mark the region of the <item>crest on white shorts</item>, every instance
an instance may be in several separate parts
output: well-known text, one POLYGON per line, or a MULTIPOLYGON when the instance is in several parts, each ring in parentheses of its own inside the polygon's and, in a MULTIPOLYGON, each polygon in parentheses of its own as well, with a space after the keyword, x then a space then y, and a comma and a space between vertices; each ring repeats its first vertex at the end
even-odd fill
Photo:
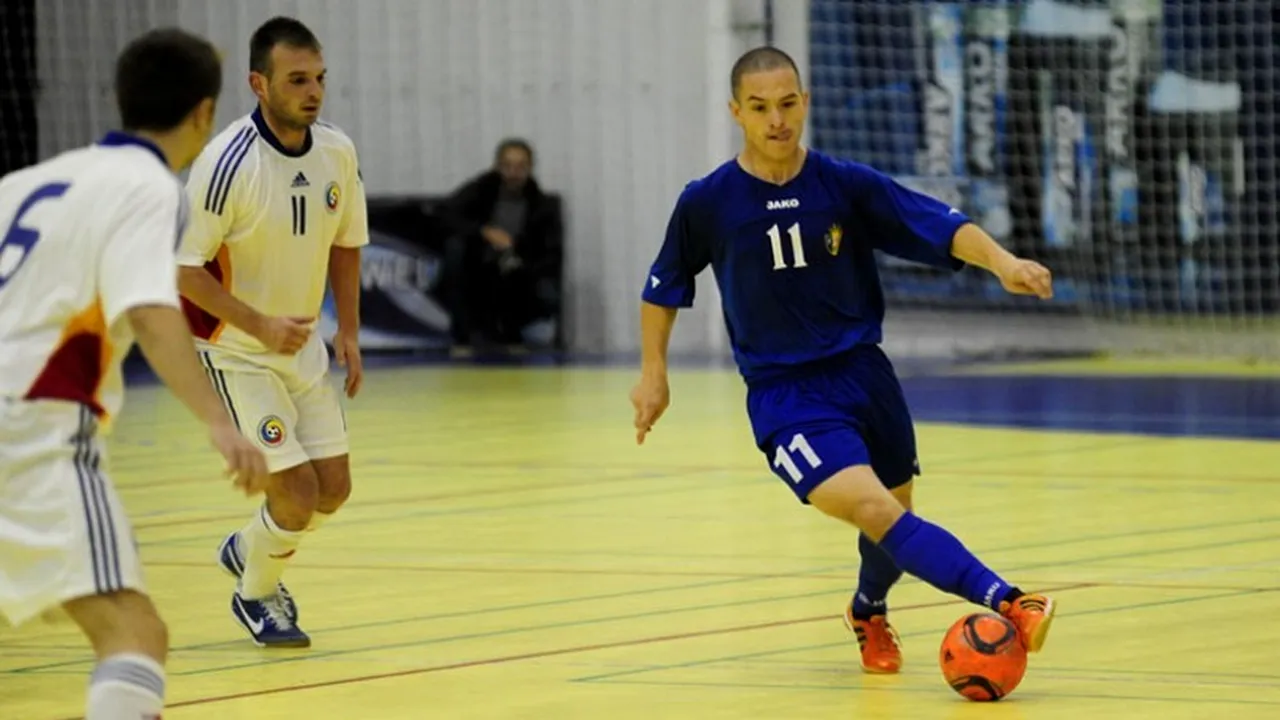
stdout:
POLYGON ((286 429, 283 420, 277 416, 273 415, 269 415, 262 419, 258 426, 258 436, 260 441, 266 446, 270 448, 278 447, 285 441, 286 435, 286 429))

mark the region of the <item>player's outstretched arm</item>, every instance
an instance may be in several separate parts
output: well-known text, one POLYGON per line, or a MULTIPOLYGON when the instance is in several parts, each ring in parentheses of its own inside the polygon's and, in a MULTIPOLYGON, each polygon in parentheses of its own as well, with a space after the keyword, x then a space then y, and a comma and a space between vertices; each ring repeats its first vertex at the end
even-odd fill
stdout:
POLYGON ((1053 297, 1050 272, 1038 263, 1018 258, 1006 250, 958 209, 949 207, 935 198, 906 187, 884 173, 856 163, 839 163, 853 202, 876 227, 877 247, 894 256, 936 267, 957 270, 962 267, 956 260, 982 267, 997 276, 1006 290, 1012 293, 1053 297))
POLYGON ((232 295, 203 267, 179 266, 178 287, 181 294, 203 310, 257 338, 270 350, 288 355, 294 354, 305 345, 312 331, 310 318, 286 318, 266 316, 232 295))
POLYGON ((987 233, 975 224, 967 223, 957 230, 952 241, 951 255, 967 263, 984 268, 998 277, 1006 290, 1012 294, 1035 295, 1043 299, 1050 299, 1053 294, 1051 273, 1047 268, 1033 261, 1019 258, 1001 246, 987 233))
POLYGON ((179 400, 209 429, 214 446, 227 461, 227 471, 237 487, 251 495, 263 490, 268 476, 265 459, 262 453, 239 433, 208 380, 198 361, 186 320, 178 309, 165 305, 144 305, 129 309, 126 314, 140 348, 154 371, 179 400))
POLYGON ((643 444, 645 437, 669 405, 669 388, 667 374, 667 355, 670 337, 678 312, 676 308, 657 305, 643 300, 641 306, 641 344, 642 356, 640 381, 631 392, 631 399, 635 412, 636 444, 643 444))

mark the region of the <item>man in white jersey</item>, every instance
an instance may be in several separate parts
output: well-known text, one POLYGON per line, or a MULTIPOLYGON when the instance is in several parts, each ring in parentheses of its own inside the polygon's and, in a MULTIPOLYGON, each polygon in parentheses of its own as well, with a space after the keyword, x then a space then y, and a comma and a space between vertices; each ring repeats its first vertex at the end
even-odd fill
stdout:
POLYGON ((272 475, 263 505, 243 528, 227 536, 218 550, 219 565, 238 580, 231 602, 233 616, 260 647, 307 647, 311 639, 298 627, 298 610, 280 578, 305 533, 315 529, 344 503, 351 489, 347 431, 340 396, 328 377, 329 355, 322 339, 312 331, 330 281, 339 323, 333 342, 337 361, 347 368, 345 395, 354 398, 363 380, 358 336, 361 247, 368 243, 365 201, 354 145, 343 132, 317 120, 323 99, 325 67, 318 40, 301 22, 278 16, 259 27, 250 42, 250 84, 260 103, 252 113, 234 122, 212 141, 193 166, 187 186, 193 216, 179 252, 179 285, 207 372, 243 433, 264 448, 272 475))
POLYGON ((208 429, 238 488, 258 493, 268 477, 263 453, 239 434, 221 401, 206 383, 179 306, 173 250, 189 210, 175 172, 189 165, 209 138, 222 77, 218 54, 206 40, 177 30, 157 30, 137 38, 120 54, 114 83, 124 132, 110 132, 97 144, 63 154, 0 179, 0 610, 14 626, 61 608, 84 630, 97 656, 86 703, 88 720, 149 720, 160 717, 163 707, 167 630, 146 593, 130 523, 106 471, 100 429, 108 427, 123 405, 122 362, 135 339, 158 376, 208 429))

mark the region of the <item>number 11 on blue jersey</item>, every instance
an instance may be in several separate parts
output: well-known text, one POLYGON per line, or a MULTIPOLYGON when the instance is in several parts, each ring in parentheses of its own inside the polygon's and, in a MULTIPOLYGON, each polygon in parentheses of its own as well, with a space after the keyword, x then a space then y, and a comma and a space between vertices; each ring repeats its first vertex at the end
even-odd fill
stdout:
MULTIPOLYGON (((787 230, 795 263, 790 267, 799 268, 807 267, 802 242, 800 225, 798 222, 791 225, 787 230)), ((778 225, 773 225, 767 232, 771 245, 774 264, 772 269, 779 270, 788 269, 784 255, 782 239, 778 225)))

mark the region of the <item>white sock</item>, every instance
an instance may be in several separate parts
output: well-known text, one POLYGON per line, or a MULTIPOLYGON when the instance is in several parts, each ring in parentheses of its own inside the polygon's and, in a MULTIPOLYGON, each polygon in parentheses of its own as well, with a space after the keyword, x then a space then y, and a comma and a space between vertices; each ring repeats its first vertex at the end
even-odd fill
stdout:
POLYGON ((310 520, 306 528, 306 532, 312 532, 316 530, 330 518, 332 517, 332 513, 322 513, 316 510, 312 515, 310 520))
POLYGON ((270 516, 264 504, 255 516, 240 532, 243 547, 245 567, 241 582, 241 596, 246 599, 259 599, 273 595, 277 592, 277 585, 289 560, 293 555, 305 532, 282 530, 270 516))
POLYGON ((152 658, 136 653, 123 653, 110 656, 99 662, 92 673, 87 702, 86 720, 160 720, 163 711, 164 701, 165 672, 163 667, 152 658))

